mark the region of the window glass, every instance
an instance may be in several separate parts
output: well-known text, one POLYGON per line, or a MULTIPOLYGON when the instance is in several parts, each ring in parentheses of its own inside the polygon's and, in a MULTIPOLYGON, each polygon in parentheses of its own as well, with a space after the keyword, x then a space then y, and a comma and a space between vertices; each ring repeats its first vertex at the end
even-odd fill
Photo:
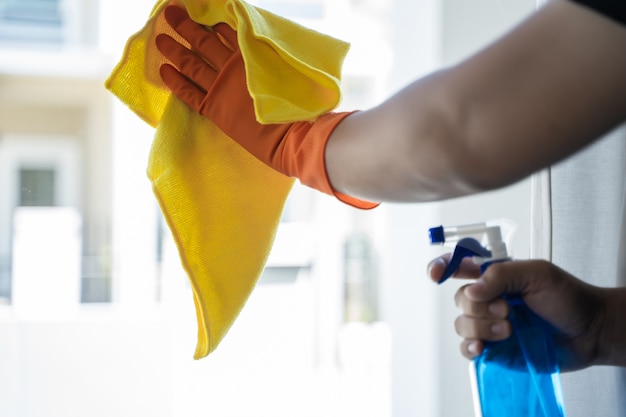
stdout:
POLYGON ((19 206, 55 206, 55 191, 56 187, 55 180, 55 169, 34 169, 22 168, 19 174, 19 206))
POLYGON ((58 0, 0 0, 0 40, 17 42, 30 41, 53 43, 60 43, 63 39, 63 18, 60 8, 62 3, 58 0))

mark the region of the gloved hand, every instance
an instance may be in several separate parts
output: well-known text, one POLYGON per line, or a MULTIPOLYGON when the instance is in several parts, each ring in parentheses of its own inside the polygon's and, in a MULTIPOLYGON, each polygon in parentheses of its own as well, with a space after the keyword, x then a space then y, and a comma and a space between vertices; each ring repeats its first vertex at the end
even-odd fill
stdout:
POLYGON ((168 6, 164 12, 166 20, 191 46, 191 50, 164 34, 158 35, 156 39, 157 49, 174 65, 164 64, 160 70, 163 82, 180 100, 214 123, 226 134, 258 159, 272 168, 288 176, 298 178, 301 183, 338 198, 342 201, 359 208, 372 208, 377 205, 335 192, 330 183, 325 166, 324 154, 327 141, 334 128, 351 113, 326 113, 313 122, 306 121, 281 124, 261 124, 256 119, 252 98, 248 92, 243 59, 238 45, 236 32, 223 22, 209 29, 193 21, 182 7, 168 6))

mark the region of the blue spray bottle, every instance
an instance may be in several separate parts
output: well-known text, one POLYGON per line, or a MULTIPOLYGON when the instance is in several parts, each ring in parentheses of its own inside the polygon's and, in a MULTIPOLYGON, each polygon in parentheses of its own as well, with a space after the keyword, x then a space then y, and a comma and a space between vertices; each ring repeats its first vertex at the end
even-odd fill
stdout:
MULTIPOLYGON (((556 359, 550 324, 531 311, 524 303, 519 294, 506 294, 502 296, 510 305, 510 313, 508 318, 512 325, 513 333, 508 339, 498 342, 486 342, 483 352, 470 363, 470 369, 476 417, 565 417, 558 364, 556 359)), ((493 263, 510 259, 507 248, 507 242, 513 234, 515 228, 512 222, 505 220, 500 221, 450 227, 441 226, 430 229, 430 244, 456 244, 452 257, 439 283, 443 283, 448 278, 458 269, 463 258, 470 257, 481 266, 481 272, 493 263)))

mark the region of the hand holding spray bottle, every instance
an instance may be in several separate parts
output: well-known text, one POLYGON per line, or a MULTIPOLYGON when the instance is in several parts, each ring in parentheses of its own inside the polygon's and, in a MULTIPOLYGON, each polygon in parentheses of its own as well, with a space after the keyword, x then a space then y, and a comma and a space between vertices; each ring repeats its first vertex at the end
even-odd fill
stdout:
MULTIPOLYGON (((499 342, 485 342, 483 352, 470 363, 470 373, 473 386, 475 411, 476 417, 565 417, 558 366, 553 342, 551 325, 531 311, 525 304, 520 294, 506 294, 502 296, 510 306, 509 320, 513 329, 512 335, 507 339, 499 342)), ((512 222, 505 220, 494 222, 449 227, 441 226, 429 229, 431 244, 456 244, 453 254, 445 271, 439 282, 441 284, 457 271, 463 258, 470 257, 481 266, 482 273, 493 263, 511 260, 507 248, 507 242, 511 237, 515 228, 512 222)))

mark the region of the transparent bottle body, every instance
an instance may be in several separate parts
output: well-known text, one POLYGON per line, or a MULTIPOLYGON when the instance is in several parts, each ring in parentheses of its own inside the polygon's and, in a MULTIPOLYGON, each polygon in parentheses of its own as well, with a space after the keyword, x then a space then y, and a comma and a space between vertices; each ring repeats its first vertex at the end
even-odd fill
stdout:
POLYGON ((511 307, 509 319, 513 328, 513 333, 507 340, 499 342, 486 342, 484 352, 474 359, 475 376, 482 417, 565 417, 558 363, 556 357, 551 326, 527 307, 519 296, 504 296, 511 307))

